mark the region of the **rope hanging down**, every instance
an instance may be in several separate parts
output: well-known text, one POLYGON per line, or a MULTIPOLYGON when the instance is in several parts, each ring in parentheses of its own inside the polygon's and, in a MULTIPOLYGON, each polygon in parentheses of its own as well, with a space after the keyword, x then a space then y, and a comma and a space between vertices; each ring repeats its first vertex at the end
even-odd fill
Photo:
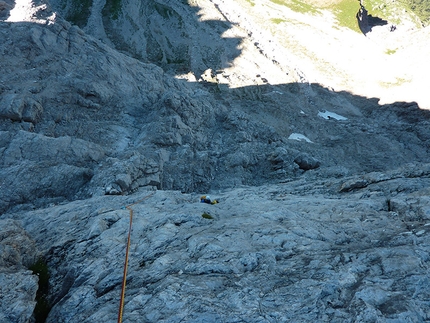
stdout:
POLYGON ((122 323, 122 320, 124 304, 125 293, 128 264, 129 252, 132 228, 133 212, 132 206, 133 206, 142 202, 155 194, 155 192, 151 194, 146 196, 140 200, 136 202, 125 207, 125 208, 129 210, 130 218, 129 223, 128 240, 127 238, 126 253, 125 258, 123 275, 121 293, 119 310, 118 317, 118 323, 122 323))

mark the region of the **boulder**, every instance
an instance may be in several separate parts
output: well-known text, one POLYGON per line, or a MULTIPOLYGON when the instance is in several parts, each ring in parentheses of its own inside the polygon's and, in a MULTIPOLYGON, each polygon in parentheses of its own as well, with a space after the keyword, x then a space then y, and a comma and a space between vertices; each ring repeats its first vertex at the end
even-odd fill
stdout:
POLYGON ((301 154, 295 158, 294 161, 299 167, 301 169, 306 171, 308 170, 315 169, 319 167, 320 167, 320 161, 306 154, 301 154))

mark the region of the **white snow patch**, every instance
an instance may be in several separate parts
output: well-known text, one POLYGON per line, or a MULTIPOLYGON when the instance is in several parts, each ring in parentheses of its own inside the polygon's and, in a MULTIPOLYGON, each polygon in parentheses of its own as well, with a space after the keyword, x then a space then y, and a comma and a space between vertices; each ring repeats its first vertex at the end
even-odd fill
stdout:
POLYGON ((339 121, 347 120, 347 118, 333 112, 328 111, 324 110, 318 112, 318 116, 322 117, 323 118, 328 120, 330 119, 334 119, 339 121))
POLYGON ((309 143, 313 143, 310 139, 303 135, 298 133, 292 133, 288 138, 288 139, 301 141, 305 141, 309 143))
MULTIPOLYGON (((8 19, 5 21, 12 22, 22 22, 26 21, 29 22, 42 23, 46 23, 45 19, 40 19, 36 16, 40 10, 44 11, 48 8, 46 4, 42 4, 38 6, 31 0, 17 0, 13 2, 15 2, 15 6, 10 10, 8 19)), ((55 20, 55 13, 47 20, 55 20)))

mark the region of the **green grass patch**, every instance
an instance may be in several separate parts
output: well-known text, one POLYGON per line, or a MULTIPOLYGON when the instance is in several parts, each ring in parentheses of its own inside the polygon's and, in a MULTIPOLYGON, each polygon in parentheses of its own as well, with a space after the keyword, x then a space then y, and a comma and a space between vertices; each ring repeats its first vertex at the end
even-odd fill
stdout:
POLYGON ((364 5, 367 10, 369 15, 380 18, 386 20, 390 23, 401 24, 404 15, 411 16, 411 12, 419 18, 423 25, 429 24, 430 20, 430 1, 426 0, 403 0, 399 1, 383 0, 365 0, 364 5))
POLYGON ((319 12, 319 10, 313 6, 303 1, 297 0, 272 0, 270 1, 276 4, 285 6, 293 10, 294 11, 301 13, 310 13, 315 14, 319 12))
POLYGON ((346 27, 355 31, 361 33, 356 16, 360 8, 360 3, 356 0, 343 0, 343 1, 333 6, 332 9, 337 19, 340 26, 346 27))
POLYGON ((280 18, 272 18, 271 21, 276 24, 281 24, 279 23, 285 22, 285 20, 280 18))
POLYGON ((385 54, 390 55, 394 54, 395 52, 396 54, 397 49, 387 49, 385 52, 385 54))
POLYGON ((426 26, 430 25, 430 1, 428 0, 406 0, 407 7, 416 14, 421 21, 422 25, 426 26))
POLYGON ((394 9, 387 5, 385 0, 373 0, 371 1, 365 1, 365 7, 368 11, 368 14, 373 16, 374 17, 378 17, 382 19, 389 19, 391 14, 391 11, 394 9))

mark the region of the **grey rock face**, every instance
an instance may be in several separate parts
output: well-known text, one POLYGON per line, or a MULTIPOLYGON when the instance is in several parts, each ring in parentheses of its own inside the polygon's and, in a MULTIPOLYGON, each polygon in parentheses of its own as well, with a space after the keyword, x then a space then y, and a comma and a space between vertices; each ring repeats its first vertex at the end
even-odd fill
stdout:
POLYGON ((232 59, 240 54, 238 48, 241 39, 237 37, 227 37, 221 40, 219 35, 225 32, 231 27, 230 23, 217 18, 199 21, 198 17, 199 7, 194 3, 162 1, 123 1, 119 2, 94 0, 91 11, 83 10, 77 14, 82 18, 77 21, 72 18, 78 16, 74 13, 79 10, 73 3, 54 0, 52 6, 65 17, 81 27, 89 34, 122 51, 130 53, 134 57, 146 62, 151 62, 170 70, 192 71, 198 78, 205 73, 208 69, 219 70, 227 66, 232 59))
MULTIPOLYGON (((132 240, 123 320, 131 322, 213 322, 224 321, 279 322, 290 320, 305 322, 405 321, 420 322, 428 319, 428 263, 429 221, 427 192, 428 176, 400 180, 391 174, 386 179, 349 193, 336 193, 344 180, 300 181, 261 187, 246 187, 210 195, 221 202, 215 205, 200 203, 198 195, 167 191, 142 191, 130 196, 105 196, 87 200, 85 205, 78 201, 42 210, 8 215, 19 221, 45 253, 52 277, 50 297, 53 307, 46 322, 98 322, 115 320, 117 315, 129 217, 129 211, 123 207, 130 204, 134 212, 132 240), (212 219, 202 217, 203 213, 210 214, 212 219), (404 191, 397 191, 400 184, 404 191)), ((418 170, 426 165, 416 165, 418 170)))
POLYGON ((341 167, 341 174, 393 169, 409 161, 427 162, 428 115, 414 104, 379 106, 376 100, 330 91, 316 84, 300 83, 273 85, 267 84, 231 89, 206 81, 190 83, 172 78, 155 65, 145 64, 119 53, 58 18, 55 23, 37 24, 1 23, 0 33, 5 41, 0 45, 5 59, 0 63, 2 68, 0 112, 2 189, 0 193, 0 210, 4 212, 18 204, 20 208, 37 207, 60 201, 106 194, 127 194, 145 186, 189 192, 290 180, 301 175, 300 167, 317 172, 323 177, 341 167), (320 118, 320 110, 335 111, 344 119, 320 118), (309 142, 290 139, 292 132, 309 138, 309 142), (312 160, 294 163, 296 156, 312 156, 312 160), (21 158, 23 163, 14 163, 21 158))
POLYGON ((4 268, 9 267, 9 268, 20 269, 24 266, 31 266, 36 260, 36 247, 34 242, 22 227, 20 227, 18 223, 12 220, 1 220, 2 231, 0 232, 1 250, 0 266, 4 268))
MULTIPOLYGON (((0 299, 0 322, 34 322, 38 277, 28 269, 40 257, 46 262, 50 274, 47 300, 51 308, 46 322, 111 322, 117 318, 130 206, 134 211, 132 238, 124 315, 125 322, 424 322, 430 320, 428 286, 430 209, 428 152, 430 143, 429 114, 414 103, 378 104, 378 100, 329 89, 309 81, 301 71, 273 60, 267 51, 270 41, 260 34, 261 43, 250 44, 245 35, 220 38, 231 26, 214 18, 199 22, 196 7, 179 2, 151 1, 143 2, 125 1, 117 19, 107 20, 105 34, 97 29, 97 34, 107 45, 41 7, 26 8, 32 19, 25 22, 6 22, 5 5, 0 5, 0 71, 0 299), (283 82, 274 83, 248 65, 230 75, 223 71, 242 51, 252 45, 276 70, 283 82), (199 203, 199 194, 209 194, 221 203, 214 205, 199 203), (115 51, 114 46, 145 60, 159 63, 166 70, 115 51), (128 21, 136 22, 121 35, 117 30, 128 21), (171 76, 183 67, 188 74, 171 76), (240 85, 252 76, 254 85, 240 85), (138 26, 149 26, 143 34, 138 26), (129 44, 140 43, 133 51, 129 44)), ((84 30, 101 23, 102 1, 94 1, 84 30)), ((220 15, 207 9, 206 15, 220 15)), ((114 4, 108 1, 105 11, 114 4)))
POLYGON ((37 257, 36 247, 35 243, 24 229, 16 221, 0 219, 0 295, 1 300, 0 305, 0 321, 7 323, 20 322, 25 323, 31 320, 36 303, 35 299, 38 288, 38 278, 27 268, 35 262, 37 257))
POLYGON ((24 323, 31 322, 33 317, 34 310, 36 303, 35 299, 38 288, 38 280, 37 276, 33 275, 31 271, 27 270, 20 270, 13 273, 0 271, 0 291, 2 295, 2 303, 0 309, 0 318, 2 322, 9 323, 13 323, 17 322, 24 323))
POLYGON ((3 188, 0 201, 0 209, 4 210, 13 205, 31 202, 38 198, 46 197, 53 198, 73 198, 80 189, 90 180, 93 175, 92 170, 87 166, 101 160, 105 151, 100 147, 87 141, 65 137, 53 138, 21 130, 12 135, 10 131, 1 133, 5 146, 2 154, 3 174, 3 188))

